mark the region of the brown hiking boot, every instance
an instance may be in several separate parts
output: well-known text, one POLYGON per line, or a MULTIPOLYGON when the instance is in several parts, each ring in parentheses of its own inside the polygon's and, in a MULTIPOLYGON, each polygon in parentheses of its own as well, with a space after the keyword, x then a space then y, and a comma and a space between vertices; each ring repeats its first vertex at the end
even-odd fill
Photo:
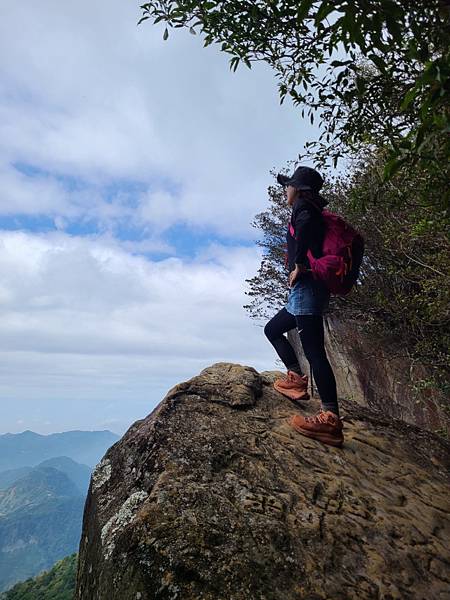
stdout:
POLYGON ((309 400, 309 395, 307 391, 308 383, 308 377, 305 375, 301 376, 293 371, 287 371, 287 378, 283 379, 277 379, 273 384, 275 389, 287 397, 293 400, 309 400))
POLYGON ((336 415, 330 411, 321 411, 316 416, 304 417, 296 414, 290 418, 290 424, 296 431, 305 436, 316 439, 326 444, 342 447, 344 439, 343 432, 343 424, 341 419, 336 415))

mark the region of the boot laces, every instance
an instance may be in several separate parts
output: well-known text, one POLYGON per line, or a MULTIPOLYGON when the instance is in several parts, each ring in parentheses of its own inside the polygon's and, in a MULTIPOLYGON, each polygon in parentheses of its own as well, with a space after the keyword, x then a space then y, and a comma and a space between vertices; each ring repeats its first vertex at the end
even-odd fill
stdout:
MULTIPOLYGON (((287 376, 287 380, 290 382, 295 383, 297 382, 297 378, 296 376, 297 374, 293 371, 289 371, 287 376)), ((302 377, 298 375, 298 377, 299 377, 301 378, 302 377)))
POLYGON ((307 417, 304 420, 310 423, 328 423, 330 418, 328 414, 327 416, 323 410, 316 415, 307 417))

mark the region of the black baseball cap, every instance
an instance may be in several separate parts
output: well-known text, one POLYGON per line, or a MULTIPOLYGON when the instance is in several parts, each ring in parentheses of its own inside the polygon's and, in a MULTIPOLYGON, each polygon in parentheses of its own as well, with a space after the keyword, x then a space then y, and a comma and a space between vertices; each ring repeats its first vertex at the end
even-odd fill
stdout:
POLYGON ((277 174, 277 180, 281 185, 286 186, 290 185, 300 190, 305 190, 317 192, 322 188, 324 181, 321 175, 313 168, 305 166, 299 166, 294 172, 291 177, 281 174, 277 174))

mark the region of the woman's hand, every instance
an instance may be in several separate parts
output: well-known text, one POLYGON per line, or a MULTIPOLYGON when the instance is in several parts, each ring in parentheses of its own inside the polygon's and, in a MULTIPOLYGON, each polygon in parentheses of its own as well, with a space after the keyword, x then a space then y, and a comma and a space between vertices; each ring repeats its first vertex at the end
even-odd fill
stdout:
POLYGON ((293 287, 299 275, 308 271, 307 267, 303 265, 296 265, 295 269, 289 274, 289 287, 293 287))

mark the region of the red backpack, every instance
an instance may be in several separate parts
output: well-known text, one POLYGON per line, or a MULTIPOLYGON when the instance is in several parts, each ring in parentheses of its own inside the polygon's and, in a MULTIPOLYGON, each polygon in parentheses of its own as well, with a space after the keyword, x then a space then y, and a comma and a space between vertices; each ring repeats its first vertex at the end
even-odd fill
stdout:
MULTIPOLYGON (((325 235, 322 249, 323 257, 315 258, 309 249, 307 254, 311 267, 312 274, 316 278, 324 281, 331 293, 338 295, 345 295, 349 293, 358 278, 364 252, 364 238, 340 216, 324 209, 322 213, 325 224, 325 235)), ((289 229, 291 235, 295 238, 295 232, 291 223, 289 229)))

